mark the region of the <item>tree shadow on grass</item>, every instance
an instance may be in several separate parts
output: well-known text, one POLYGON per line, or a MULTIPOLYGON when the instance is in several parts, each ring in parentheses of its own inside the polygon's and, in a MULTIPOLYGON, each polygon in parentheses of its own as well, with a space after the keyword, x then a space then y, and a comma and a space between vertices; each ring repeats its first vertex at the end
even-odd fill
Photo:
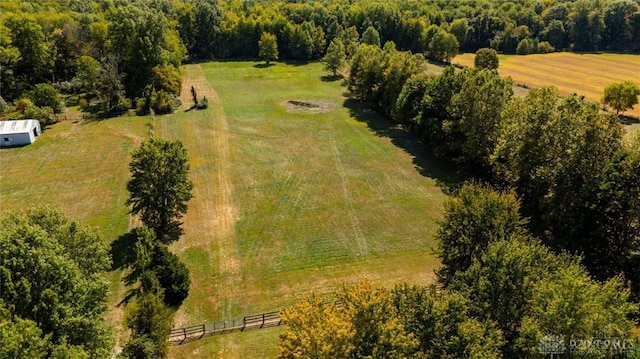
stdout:
POLYGON ((638 118, 630 116, 623 115, 619 115, 619 117, 621 124, 626 125, 640 124, 640 118, 638 118))
POLYGON ((275 63, 268 63, 270 64, 264 63, 259 63, 254 65, 255 68, 266 68, 270 67, 275 66, 275 63))
POLYGON ((439 187, 446 193, 451 193, 461 186, 464 180, 456 171, 456 167, 451 162, 441 158, 437 158, 431 150, 421 141, 417 135, 405 129, 400 125, 393 122, 372 110, 363 102, 352 99, 345 100, 344 105, 355 119, 366 123, 378 136, 390 138, 392 143, 396 146, 403 149, 413 157, 413 162, 416 169, 421 175, 434 179, 439 187))
POLYGON ((124 269, 134 263, 135 259, 135 254, 134 249, 136 238, 135 233, 131 232, 127 232, 127 233, 120 235, 116 240, 111 243, 110 254, 112 261, 112 270, 124 269))
POLYGON ((340 75, 324 75, 320 77, 321 81, 326 82, 334 82, 342 79, 344 78, 340 75))

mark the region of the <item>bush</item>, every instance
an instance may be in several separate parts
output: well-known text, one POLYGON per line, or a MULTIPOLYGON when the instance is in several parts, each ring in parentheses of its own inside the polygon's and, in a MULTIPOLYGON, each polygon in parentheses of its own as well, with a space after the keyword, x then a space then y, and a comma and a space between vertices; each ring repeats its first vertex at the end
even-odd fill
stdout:
POLYGON ((539 52, 539 44, 537 39, 534 39, 526 38, 522 40, 521 40, 518 45, 516 49, 516 53, 520 55, 534 54, 539 52))
POLYGON ((497 53, 494 49, 488 48, 480 48, 476 53, 474 61, 474 66, 481 69, 497 69, 499 65, 499 61, 497 53))
POLYGON ((551 53, 555 51, 554 47, 553 47, 549 42, 545 41, 538 44, 538 53, 544 54, 549 53, 551 53))
POLYGON ((68 94, 72 94, 76 92, 77 88, 75 84, 73 82, 67 81, 63 81, 61 82, 57 82, 52 84, 54 88, 58 91, 62 93, 68 94))
POLYGON ((155 249, 154 256, 151 264, 151 268, 155 273, 160 285, 164 290, 164 296, 163 301, 167 306, 175 308, 179 307, 189 294, 190 282, 189 272, 186 266, 181 262, 177 256, 172 253, 163 245, 157 245, 155 249))
POLYGON ((180 106, 180 100, 172 94, 163 90, 155 92, 152 96, 151 107, 155 113, 160 114, 166 114, 171 113, 180 106))
POLYGON ((152 339, 145 335, 141 335, 143 336, 134 337, 129 340, 123 349, 121 356, 121 358, 126 359, 153 359, 161 357, 162 355, 156 343, 152 339))
POLYGON ((65 101, 66 106, 76 106, 79 104, 80 98, 78 95, 70 95, 72 96, 68 96, 65 101))
POLYGON ((151 79, 151 83, 157 91, 165 91, 177 96, 181 95, 180 94, 182 82, 179 70, 170 65, 166 66, 157 65, 152 70, 151 79))
POLYGON ((132 101, 124 96, 120 96, 116 102, 111 110, 115 112, 124 112, 128 110, 132 107, 132 101))
POLYGON ((43 83, 35 85, 35 89, 28 93, 28 97, 32 100, 35 105, 39 107, 51 107, 54 113, 62 113, 62 105, 60 99, 59 100, 60 95, 58 91, 51 85, 43 83))

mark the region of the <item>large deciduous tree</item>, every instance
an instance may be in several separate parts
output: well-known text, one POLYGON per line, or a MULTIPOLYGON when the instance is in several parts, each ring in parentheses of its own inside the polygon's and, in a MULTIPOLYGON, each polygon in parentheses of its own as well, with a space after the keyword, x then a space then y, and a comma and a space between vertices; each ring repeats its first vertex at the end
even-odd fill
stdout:
POLYGON ((323 59, 325 68, 332 72, 333 76, 337 76, 337 72, 341 69, 346 65, 346 60, 345 47, 343 43, 339 38, 335 38, 329 45, 326 55, 323 59))
POLYGON ((588 188, 597 179, 608 160, 622 147, 622 129, 615 115, 601 112, 596 103, 591 103, 575 95, 562 99, 555 88, 543 88, 530 91, 526 98, 512 98, 502 111, 500 133, 492 158, 493 167, 499 178, 515 188, 517 193, 522 196, 524 212, 532 218, 537 228, 546 228, 561 247, 575 249, 585 233, 578 232, 583 225, 579 223, 584 220, 582 208, 588 188))
POLYGON ((45 207, 30 210, 25 214, 11 213, 0 219, 0 357, 18 357, 41 358, 46 357, 101 358, 108 357, 112 348, 109 328, 103 317, 107 307, 108 282, 101 276, 110 266, 106 242, 100 238, 94 230, 69 218, 57 209, 45 207))
POLYGON ((489 188, 467 184, 462 187, 457 195, 446 202, 444 216, 436 235, 439 242, 443 266, 438 272, 439 281, 445 285, 449 284, 457 272, 464 271, 476 260, 480 258, 490 244, 497 241, 509 239, 512 235, 520 235, 526 232, 525 226, 526 221, 521 218, 519 212, 519 203, 513 193, 498 193, 489 188))
POLYGON ((616 114, 631 108, 638 103, 638 98, 640 95, 640 87, 636 84, 630 81, 625 81, 620 83, 614 83, 607 86, 604 91, 604 96, 602 101, 616 110, 616 114))
POLYGON ((73 81, 75 82, 80 90, 87 93, 88 95, 92 96, 96 94, 100 86, 100 81, 101 67, 99 61, 92 57, 88 56, 83 56, 79 58, 77 65, 77 71, 76 76, 73 81))
POLYGON ((429 57, 435 60, 440 61, 449 62, 458 53, 459 49, 459 44, 457 39, 454 35, 447 32, 443 30, 439 30, 433 37, 430 42, 428 47, 429 51, 429 57))
POLYGON ((474 69, 465 73, 465 78, 459 93, 452 96, 448 111, 453 117, 446 130, 458 140, 448 145, 452 155, 456 156, 455 160, 464 166, 470 172, 486 176, 491 172, 490 157, 494 149, 499 134, 500 114, 505 105, 513 94, 513 82, 508 78, 501 78, 496 70, 478 70, 474 69))
POLYGON ((368 358, 403 358, 410 357, 418 351, 418 342, 414 336, 406 331, 398 316, 389 291, 383 288, 375 288, 368 282, 363 282, 355 286, 345 288, 338 296, 343 306, 342 310, 337 310, 334 304, 327 304, 317 297, 302 301, 294 306, 285 310, 281 316, 288 326, 280 337, 279 358, 368 358))
MULTIPOLYGON (((53 61, 43 29, 33 16, 29 14, 9 15, 3 23, 9 29, 11 46, 12 49, 16 49, 19 53, 18 57, 14 59, 12 75, 15 76, 16 82, 12 84, 16 89, 3 89, 3 96, 9 99, 13 99, 19 96, 23 90, 29 89, 31 84, 38 83, 42 83, 51 80, 50 76, 52 72, 53 65, 53 61)), ((12 58, 16 53, 10 53, 12 58)), ((1 62, 5 62, 5 59, 0 59, 1 62)))
POLYGON ((537 241, 517 236, 512 239, 491 243, 485 253, 465 271, 457 274, 450 287, 468 299, 470 314, 478 319, 495 321, 502 332, 506 341, 502 349, 504 357, 526 357, 537 352, 538 345, 545 333, 562 336, 568 348, 570 339, 587 340, 598 334, 608 336, 627 336, 634 324, 626 317, 633 312, 633 305, 627 302, 629 294, 618 278, 602 283, 591 280, 584 269, 579 264, 579 258, 555 254, 537 241))
POLYGON ((189 172, 188 154, 182 143, 178 140, 172 141, 152 138, 143 142, 140 147, 133 152, 131 164, 129 165, 132 177, 126 186, 131 195, 125 204, 131 205, 131 213, 140 215, 142 222, 155 232, 156 238, 163 243, 169 243, 178 239, 182 233, 180 218, 187 212, 187 203, 192 197, 193 182, 188 178, 189 172))
POLYGON ((125 89, 129 97, 141 96, 146 85, 150 83, 150 76, 152 72, 152 68, 158 65, 171 65, 178 67, 186 55, 186 51, 175 31, 169 27, 169 21, 163 13, 150 8, 148 4, 143 2, 115 7, 108 12, 109 25, 108 32, 112 52, 119 54, 119 60, 122 72, 126 74, 124 81, 125 89))
POLYGON ((400 319, 407 331, 411 333, 419 340, 421 354, 428 358, 454 358, 495 359, 502 358, 500 349, 503 344, 502 335, 491 320, 480 321, 470 316, 468 300, 458 293, 436 289, 435 285, 428 288, 403 284, 399 284, 391 292, 392 299, 400 319))
POLYGON ((260 39, 258 43, 259 51, 259 57, 265 61, 268 66, 271 60, 278 60, 278 48, 276 35, 267 32, 263 32, 260 39))
POLYGON ((379 32, 372 26, 370 26, 363 32, 361 41, 362 43, 379 47, 381 46, 381 41, 379 32))
POLYGON ((488 48, 482 48, 477 51, 476 52, 474 60, 474 66, 481 69, 497 69, 499 65, 499 61, 498 58, 497 53, 494 49, 488 48))

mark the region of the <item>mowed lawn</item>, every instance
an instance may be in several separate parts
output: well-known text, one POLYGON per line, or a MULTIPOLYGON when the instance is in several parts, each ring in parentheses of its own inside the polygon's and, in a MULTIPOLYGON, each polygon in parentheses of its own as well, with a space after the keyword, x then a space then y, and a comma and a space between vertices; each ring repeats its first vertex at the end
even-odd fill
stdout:
MULTIPOLYGON (((98 121, 65 121, 52 126, 31 146, 0 150, 0 213, 42 204, 56 205, 72 216, 98 228, 110 243, 136 226, 126 208, 129 154, 149 134, 182 141, 189 151, 194 193, 184 220, 185 235, 170 248, 189 266, 192 282, 190 295, 176 315, 176 326, 186 326, 279 309, 313 293, 324 294, 367 277, 380 286, 405 281, 422 285, 431 282, 438 263, 433 236, 446 197, 435 181, 449 179, 448 169, 431 158, 415 138, 396 129, 392 124, 344 97, 343 82, 328 79, 320 64, 296 65, 279 63, 267 68, 253 62, 218 62, 184 66, 184 102, 189 103, 191 86, 209 99, 209 110, 184 112, 184 108, 172 115, 149 117, 126 116, 98 121), (289 100, 313 103, 318 109, 290 105, 289 100)), ((274 357, 280 327, 265 330, 213 337, 171 349, 171 358, 212 357, 274 357)), ((108 320, 115 325, 117 345, 123 345, 126 335, 122 325, 123 310, 115 306, 125 293, 120 270, 110 273, 112 284, 108 320)))
MULTIPOLYGON (((547 54, 536 54, 523 56, 517 55, 499 55, 499 73, 504 76, 511 76, 516 83, 538 88, 551 85, 557 87, 562 94, 567 95, 575 92, 584 95, 590 101, 600 101, 603 95, 605 87, 612 83, 626 81, 632 81, 640 86, 640 56, 636 55, 616 54, 580 54, 564 52, 547 54)), ((475 54, 468 53, 459 55, 454 58, 452 62, 468 66, 473 66, 475 54)), ((634 109, 624 112, 628 115, 640 118, 640 105, 636 105, 634 109)))
MULTIPOLYGON (((320 64, 296 65, 278 63, 270 68, 251 62, 217 62, 184 66, 186 91, 193 85, 199 96, 208 96, 210 108, 204 111, 194 111, 156 118, 154 132, 164 137, 182 140, 190 152, 195 189, 189 212, 185 218, 185 236, 171 247, 190 268, 192 279, 191 293, 176 316, 177 324, 185 326, 279 309, 315 292, 323 294, 364 278, 385 286, 404 281, 420 284, 429 283, 438 264, 433 237, 445 197, 433 176, 420 173, 440 173, 436 163, 429 169, 429 158, 410 137, 393 130, 390 123, 363 109, 345 107, 344 88, 339 81, 328 81, 320 64), (320 109, 298 108, 288 103, 289 99, 321 105, 320 109)), ((211 338, 172 348, 171 358, 212 357, 274 357, 279 328, 264 331, 211 338)))
MULTIPOLYGON (((63 210, 70 216, 98 229, 106 242, 110 243, 129 230, 130 221, 125 203, 128 196, 126 186, 129 176, 128 164, 130 160, 130 153, 148 134, 148 117, 125 116, 119 118, 97 121, 65 121, 51 126, 31 145, 19 148, 0 149, 0 214, 40 205, 53 205, 63 210)), ((122 340, 122 310, 114 307, 123 294, 124 288, 120 281, 121 270, 117 270, 109 275, 111 282, 109 320, 116 328, 116 339, 122 340)))

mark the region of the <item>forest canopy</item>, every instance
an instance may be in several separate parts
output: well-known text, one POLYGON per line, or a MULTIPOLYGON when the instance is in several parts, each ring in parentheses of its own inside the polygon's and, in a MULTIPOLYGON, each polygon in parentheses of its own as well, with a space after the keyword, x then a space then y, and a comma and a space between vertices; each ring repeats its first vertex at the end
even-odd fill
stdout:
MULTIPOLYGON (((558 50, 639 52, 640 48, 640 9, 634 0, 580 1, 526 1, 500 2, 481 0, 443 1, 432 0, 406 1, 337 0, 333 1, 243 1, 187 0, 23 1, 12 0, 0 2, 0 95, 6 103, 23 98, 39 84, 51 84, 61 93, 88 92, 87 102, 106 112, 116 112, 132 107, 136 98, 167 102, 167 93, 178 94, 173 80, 168 84, 157 81, 159 68, 169 75, 185 60, 227 58, 258 58, 259 40, 263 33, 275 34, 279 60, 321 60, 332 41, 337 38, 343 42, 348 57, 353 53, 354 33, 365 42, 374 34, 381 46, 392 41, 398 50, 406 50, 439 60, 448 60, 458 52, 474 52, 482 48, 491 48, 504 53, 531 53, 558 50)), ((55 111, 55 104, 35 107, 55 111)))

